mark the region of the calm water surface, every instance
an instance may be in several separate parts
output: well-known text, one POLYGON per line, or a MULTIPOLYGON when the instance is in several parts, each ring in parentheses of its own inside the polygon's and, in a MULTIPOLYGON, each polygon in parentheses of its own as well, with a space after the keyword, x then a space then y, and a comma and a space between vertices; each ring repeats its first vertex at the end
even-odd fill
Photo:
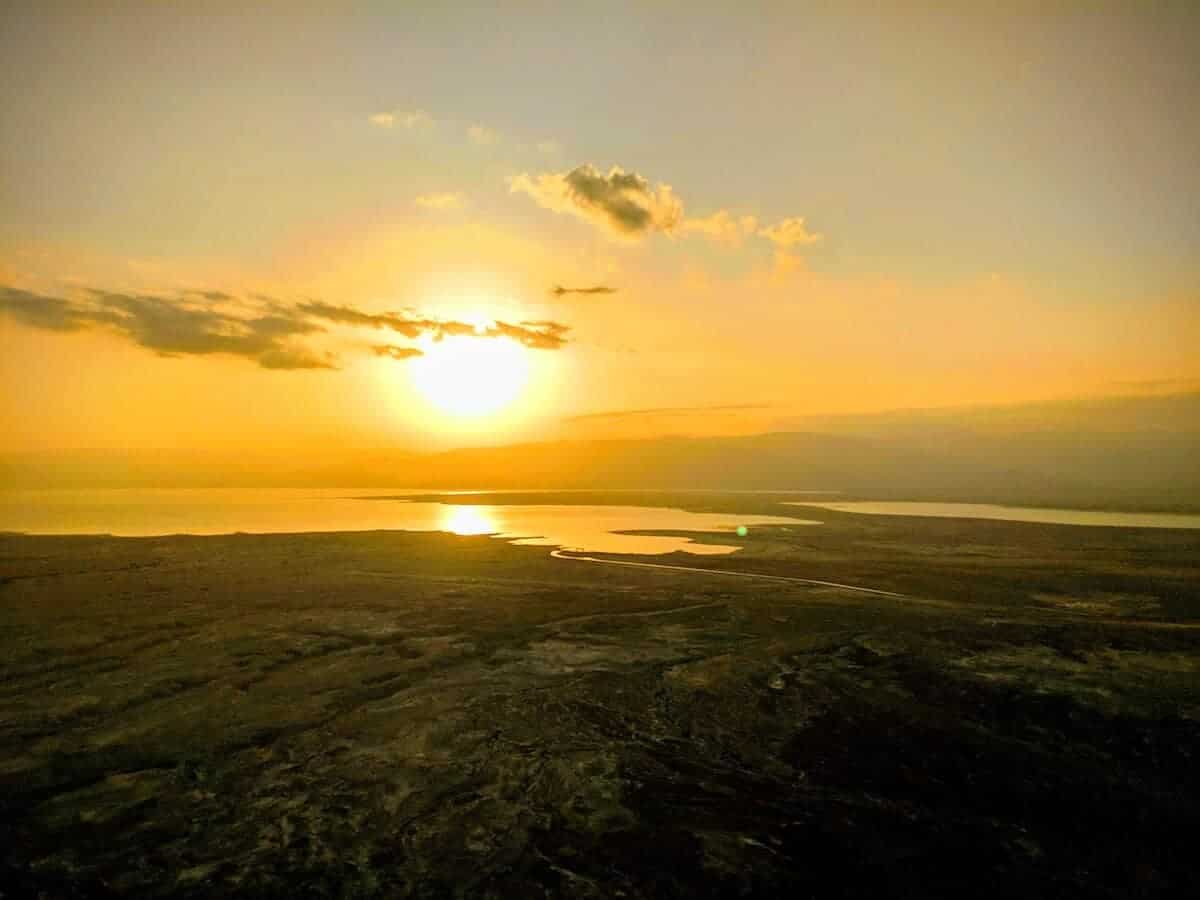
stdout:
POLYGON ((738 549, 737 545, 699 545, 682 536, 615 534, 621 530, 660 530, 732 532, 739 526, 820 524, 809 520, 780 516, 697 513, 668 508, 586 505, 462 505, 363 498, 403 495, 397 490, 293 489, 184 489, 176 490, 80 490, 0 491, 0 530, 42 534, 110 534, 120 536, 191 534, 334 532, 381 530, 440 531, 464 535, 493 534, 518 543, 561 547, 590 552, 659 554, 678 550, 705 555, 729 553, 738 549))
POLYGON ((819 502, 798 502, 784 501, 782 505, 800 505, 846 512, 880 515, 918 516, 991 519, 1037 523, 1152 528, 1200 529, 1200 514, 1142 513, 1016 507, 988 504, 918 502, 901 501, 889 502, 865 501, 819 502))

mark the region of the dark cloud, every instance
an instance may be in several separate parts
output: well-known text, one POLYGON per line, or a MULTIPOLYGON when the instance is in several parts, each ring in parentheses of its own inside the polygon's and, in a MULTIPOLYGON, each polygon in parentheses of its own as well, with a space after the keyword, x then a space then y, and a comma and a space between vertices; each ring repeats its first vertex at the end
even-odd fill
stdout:
POLYGON ((42 295, 10 287, 0 287, 0 312, 29 327, 62 332, 76 331, 92 327, 100 323, 117 321, 120 317, 98 310, 82 307, 66 299, 42 295))
POLYGON ((565 336, 570 327, 551 321, 525 321, 516 326, 499 321, 485 330, 484 336, 490 337, 499 336, 511 338, 530 348, 554 350, 562 347, 567 341, 565 336))
MULTIPOLYGON (((104 327, 162 356, 225 354, 246 357, 266 368, 283 369, 335 368, 334 358, 291 342, 292 338, 324 331, 323 327, 295 313, 261 308, 235 312, 207 304, 198 306, 186 297, 167 297, 88 289, 86 301, 42 295, 9 287, 0 287, 0 312, 25 325, 46 330, 65 332, 104 327)), ((210 297, 206 291, 203 299, 224 305, 228 296, 210 297)))
POLYGON ((332 363, 315 354, 303 352, 286 344, 288 338, 323 331, 322 327, 293 313, 286 314, 273 311, 262 315, 239 316, 211 307, 197 307, 177 298, 128 294, 90 289, 95 301, 103 310, 117 314, 118 318, 108 323, 124 333, 138 344, 163 356, 221 354, 239 355, 255 360, 267 368, 329 368, 332 363))
POLYGON ((339 306, 318 302, 305 302, 296 308, 303 313, 330 321, 357 326, 391 330, 410 338, 415 338, 423 334, 432 335, 435 340, 457 336, 483 338, 507 337, 535 349, 559 349, 567 342, 565 336, 569 328, 563 324, 549 321, 523 322, 516 324, 497 322, 483 328, 463 321, 433 319, 399 313, 366 313, 351 307, 339 306))
POLYGON ((411 317, 398 313, 386 313, 376 314, 368 313, 345 306, 339 306, 317 301, 312 301, 299 304, 296 308, 302 313, 315 317, 338 323, 378 329, 388 329, 413 339, 424 333, 435 330, 437 323, 432 320, 411 317))
MULTIPOLYGON (((129 293, 89 288, 82 300, 44 295, 0 285, 0 313, 28 327, 58 332, 75 332, 102 327, 162 356, 225 354, 243 357, 269 369, 337 369, 337 360, 332 354, 312 349, 303 339, 327 330, 321 322, 389 330, 409 338, 431 335, 436 341, 452 335, 479 338, 509 338, 534 349, 560 349, 566 342, 567 325, 549 321, 512 323, 496 322, 481 328, 465 322, 435 319, 402 313, 369 313, 350 307, 312 301, 291 305, 256 295, 244 301, 218 291, 189 291, 175 297, 129 293)), ((384 344, 370 346, 371 353, 400 360, 422 355, 418 348, 384 344)))
POLYGON ((433 334, 436 340, 440 340, 446 337, 459 336, 470 337, 493 336, 484 334, 476 325, 460 321, 449 320, 429 323, 429 332, 433 334))
POLYGON ((566 175, 565 182, 576 202, 602 212, 618 230, 630 232, 642 232, 652 223, 652 213, 647 200, 650 190, 648 182, 634 173, 625 173, 614 170, 607 177, 590 166, 577 167, 566 175))
POLYGON ((637 173, 627 172, 615 166, 606 174, 590 164, 584 164, 564 173, 546 173, 535 176, 521 174, 508 179, 512 192, 526 193, 540 205, 556 212, 566 212, 607 227, 622 236, 639 237, 652 231, 673 233, 683 221, 683 205, 669 185, 662 184, 652 187, 649 181, 637 173))
POLYGON ((315 352, 300 346, 281 346, 263 352, 256 357, 256 361, 264 368, 286 370, 319 369, 338 369, 336 358, 332 354, 315 352))
POLYGON ((594 294, 611 294, 616 292, 615 288, 602 285, 583 287, 565 287, 561 285, 555 285, 551 292, 556 296, 560 297, 564 295, 571 294, 593 295, 594 294))
MULTIPOLYGON (((733 247, 741 246, 748 236, 756 235, 775 244, 777 264, 784 270, 800 268, 802 260, 793 250, 823 242, 823 235, 809 230, 803 217, 792 216, 762 228, 756 215, 736 216, 726 209, 720 209, 705 217, 685 219, 683 203, 668 184, 653 184, 642 175, 614 166, 606 174, 592 164, 584 164, 565 172, 523 173, 507 177, 510 193, 524 193, 540 206, 556 213, 570 214, 604 228, 623 238, 638 240, 654 231, 681 237, 698 233, 717 243, 733 247)), ((555 289, 556 294, 589 292, 555 289)))
POLYGON ((398 360, 404 360, 416 357, 422 356, 423 352, 419 348, 398 346, 394 345, 371 345, 371 351, 378 356, 386 356, 398 360))

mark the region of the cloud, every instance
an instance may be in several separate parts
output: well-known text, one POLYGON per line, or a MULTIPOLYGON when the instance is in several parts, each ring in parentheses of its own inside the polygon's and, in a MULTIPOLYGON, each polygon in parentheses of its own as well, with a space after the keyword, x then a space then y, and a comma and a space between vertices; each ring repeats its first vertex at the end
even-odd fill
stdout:
MULTIPOLYGON (((333 354, 310 347, 306 340, 327 331, 325 322, 393 332, 412 339, 431 335, 435 341, 451 336, 512 339, 529 348, 555 350, 567 344, 568 325, 551 321, 494 322, 486 326, 397 312, 373 313, 318 301, 288 304, 258 295, 242 300, 217 291, 190 291, 174 296, 128 293, 90 288, 78 299, 43 295, 12 287, 0 286, 0 314, 30 328, 63 333, 102 329, 116 334, 163 357, 196 356, 219 354, 242 357, 268 369, 337 369, 337 359, 333 354)), ((370 345, 371 353, 401 360, 421 355, 420 348, 389 345, 370 345)))
POLYGON ((417 197, 414 202, 418 205, 426 209, 446 211, 462 209, 466 204, 466 196, 460 192, 444 192, 421 195, 417 197))
MULTIPOLYGON (((11 287, 0 287, 0 312, 28 327, 61 332, 71 332, 89 328, 101 323, 102 311, 83 308, 63 298, 45 296, 11 287)), ((104 314, 109 321, 118 318, 111 314, 104 314)))
POLYGON ((468 127, 467 132, 469 139, 477 145, 486 146, 494 144, 498 141, 499 137, 498 133, 494 130, 479 124, 468 127))
POLYGON ((536 143, 535 148, 541 153, 548 155, 554 155, 562 151, 562 146, 558 141, 552 140, 544 140, 536 143))
POLYGON ((432 124, 432 119, 423 109, 406 112, 382 112, 374 114, 368 117, 368 121, 379 127, 390 129, 398 125, 409 130, 426 128, 432 124))
POLYGON ((557 350, 567 343, 566 334, 570 327, 551 321, 523 321, 518 326, 498 321, 484 330, 476 336, 493 337, 505 337, 516 340, 525 346, 535 349, 557 350))
POLYGON ((403 360, 421 356, 424 354, 419 348, 411 347, 405 347, 393 345, 372 345, 370 349, 376 356, 386 356, 396 360, 403 360))
POLYGON ((637 239, 652 231, 675 233, 683 218, 683 205, 669 185, 662 184, 652 187, 646 178, 615 166, 606 174, 588 163, 564 173, 546 173, 533 176, 524 173, 509 178, 510 192, 526 194, 542 207, 558 213, 567 213, 608 229, 620 236, 637 239))
POLYGON ((559 297, 569 294, 582 294, 586 295, 601 294, 611 294, 616 292, 615 288, 602 285, 583 287, 564 287, 560 285, 555 285, 550 292, 559 297))
POLYGON ((494 338, 505 337, 516 340, 526 346, 539 349, 557 349, 565 344, 568 326, 553 321, 526 321, 516 324, 498 321, 484 327, 461 321, 436 319, 394 312, 368 313, 349 307, 311 301, 298 305, 298 309, 307 315, 335 322, 356 326, 390 330, 411 338, 430 334, 436 340, 452 337, 494 338))
POLYGON ((786 275, 804 269, 804 259, 791 249, 814 245, 823 241, 823 235, 809 231, 803 218, 797 217, 788 217, 773 225, 760 229, 757 234, 775 244, 775 262, 777 274, 786 275))
POLYGON ((369 313, 346 306, 338 306, 318 301, 309 301, 298 305, 297 309, 305 315, 341 324, 379 329, 389 329, 410 338, 415 338, 428 331, 433 324, 432 320, 411 317, 405 314, 395 313, 369 313))
POLYGON ((292 370, 317 369, 337 369, 336 360, 330 353, 314 353, 302 347, 277 347, 264 351, 255 358, 260 366, 267 369, 292 370))
POLYGON ((567 343, 566 334, 569 330, 568 326, 552 321, 523 321, 518 324, 497 321, 487 326, 477 326, 466 322, 425 320, 436 341, 448 337, 497 338, 510 338, 529 348, 554 350, 559 349, 567 343))
POLYGON ((716 243, 738 248, 748 237, 757 236, 774 243, 777 265, 782 272, 794 269, 803 264, 791 249, 820 243, 824 236, 809 231, 803 218, 790 217, 763 228, 755 215, 736 216, 724 208, 706 217, 685 218, 683 203, 668 184, 653 185, 643 176, 614 166, 605 174, 591 164, 584 164, 566 172, 512 175, 507 179, 511 193, 526 194, 540 206, 553 212, 570 214, 604 228, 623 238, 638 239, 654 231, 674 236, 700 235, 716 243))
POLYGON ((0 289, 0 312, 29 327, 64 332, 105 327, 162 356, 225 354, 247 357, 266 368, 283 369, 333 368, 335 363, 329 355, 317 353, 292 342, 292 338, 325 330, 319 325, 293 312, 262 305, 236 311, 216 306, 228 306, 219 292, 192 292, 208 302, 200 306, 186 295, 174 298, 88 289, 86 301, 40 295, 6 286, 0 289))
POLYGON ((758 223, 755 216, 747 215, 736 218, 726 210, 721 210, 705 218, 685 219, 681 229, 686 233, 698 233, 717 243, 740 247, 745 237, 756 232, 758 223))
POLYGON ((795 246, 806 246, 818 243, 823 240, 823 235, 809 232, 804 219, 799 217, 786 218, 775 224, 759 230, 758 234, 775 244, 778 249, 785 250, 795 246))
POLYGON ((333 368, 330 358, 287 345, 288 338, 323 331, 320 326, 294 314, 267 310, 258 315, 238 315, 208 307, 198 308, 176 298, 121 293, 90 289, 94 302, 106 313, 116 314, 104 322, 124 334, 136 343, 163 356, 219 354, 239 355, 255 360, 266 368, 333 368))

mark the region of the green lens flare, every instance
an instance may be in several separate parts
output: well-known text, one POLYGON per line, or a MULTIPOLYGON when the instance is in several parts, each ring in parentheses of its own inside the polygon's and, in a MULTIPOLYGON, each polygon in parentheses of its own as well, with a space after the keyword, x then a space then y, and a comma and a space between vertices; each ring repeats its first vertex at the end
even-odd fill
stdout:
POLYGON ((736 529, 736 533, 738 537, 746 537, 748 533, 748 528, 743 525, 739 525, 736 529))

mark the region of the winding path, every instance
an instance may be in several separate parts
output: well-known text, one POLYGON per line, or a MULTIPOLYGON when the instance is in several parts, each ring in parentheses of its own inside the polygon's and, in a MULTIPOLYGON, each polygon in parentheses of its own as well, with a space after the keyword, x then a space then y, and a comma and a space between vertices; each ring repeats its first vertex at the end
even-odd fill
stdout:
POLYGON ((913 599, 904 594, 877 589, 820 580, 717 569, 605 559, 588 556, 570 555, 560 549, 555 549, 550 554, 553 558, 630 567, 680 571, 713 575, 721 575, 753 579, 804 584, 906 600, 913 599))

